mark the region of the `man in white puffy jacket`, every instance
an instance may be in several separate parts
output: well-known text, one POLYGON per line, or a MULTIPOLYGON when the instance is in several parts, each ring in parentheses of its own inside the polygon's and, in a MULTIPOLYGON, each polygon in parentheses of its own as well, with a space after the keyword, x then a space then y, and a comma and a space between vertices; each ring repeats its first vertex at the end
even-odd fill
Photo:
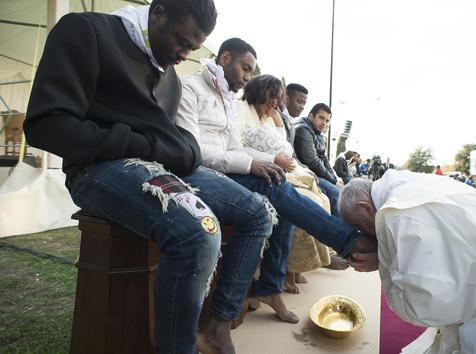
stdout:
POLYGON ((402 319, 416 325, 430 327, 422 336, 401 351, 406 354, 428 353, 435 354, 476 354, 476 190, 446 177, 402 171, 388 170, 380 180, 374 182, 364 179, 353 179, 341 192, 339 202, 342 218, 369 235, 376 236, 378 243, 378 253, 354 254, 351 264, 356 270, 367 271, 379 269, 383 287, 390 306, 402 319))

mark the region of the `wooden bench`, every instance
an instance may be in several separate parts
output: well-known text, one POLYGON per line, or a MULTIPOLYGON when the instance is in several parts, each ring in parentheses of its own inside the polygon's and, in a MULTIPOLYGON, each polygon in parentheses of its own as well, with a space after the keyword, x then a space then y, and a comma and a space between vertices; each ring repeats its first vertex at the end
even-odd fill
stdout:
MULTIPOLYGON (((80 211, 73 215, 73 219, 79 220, 79 228, 81 232, 80 254, 76 264, 78 271, 75 306, 70 349, 70 354, 109 353, 155 353, 155 340, 154 291, 155 273, 159 265, 159 251, 154 243, 116 224, 80 211)), ((233 329, 241 324, 248 309, 248 296, 244 301, 240 317, 231 324, 233 329)), ((199 326, 203 324, 208 307, 209 297, 204 302, 199 326)), ((224 227, 222 234, 222 249, 232 228, 224 227)), ((211 287, 211 292, 216 286, 216 281, 221 268, 219 262, 215 279, 211 287)))

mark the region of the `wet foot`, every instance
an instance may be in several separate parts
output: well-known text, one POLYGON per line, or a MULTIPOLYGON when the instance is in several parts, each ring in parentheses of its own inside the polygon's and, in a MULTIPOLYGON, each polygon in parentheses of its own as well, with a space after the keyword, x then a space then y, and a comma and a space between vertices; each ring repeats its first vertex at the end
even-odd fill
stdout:
POLYGON ((348 261, 338 256, 334 255, 332 256, 331 257, 331 263, 327 266, 323 267, 325 268, 335 270, 344 270, 348 268, 350 266, 349 265, 348 261))
POLYGON ((284 290, 287 292, 294 294, 298 294, 301 292, 300 291, 296 284, 295 277, 296 273, 290 272, 286 272, 286 276, 284 286, 284 290))
POLYGON ((277 315, 281 320, 286 322, 295 323, 299 322, 299 317, 291 311, 288 311, 282 299, 281 294, 275 294, 261 297, 255 297, 260 301, 272 307, 276 311, 277 315))
POLYGON ((236 354, 236 352, 230 335, 231 325, 231 321, 222 321, 211 319, 210 318, 204 328, 197 334, 196 345, 198 352, 202 354, 236 354))
POLYGON ((295 273, 295 279, 296 283, 300 284, 307 283, 308 283, 307 279, 300 273, 295 273))

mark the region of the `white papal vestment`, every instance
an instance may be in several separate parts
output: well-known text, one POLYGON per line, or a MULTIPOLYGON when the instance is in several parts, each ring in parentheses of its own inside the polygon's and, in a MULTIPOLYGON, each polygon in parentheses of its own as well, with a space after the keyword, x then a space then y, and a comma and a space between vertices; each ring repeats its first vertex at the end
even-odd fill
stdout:
POLYGON ((372 185, 372 198, 377 209, 376 220, 376 231, 378 240, 379 270, 384 290, 390 306, 402 319, 416 325, 430 327, 421 337, 402 350, 402 353, 421 354, 476 354, 476 189, 448 177, 400 171, 388 170, 383 177, 372 185))

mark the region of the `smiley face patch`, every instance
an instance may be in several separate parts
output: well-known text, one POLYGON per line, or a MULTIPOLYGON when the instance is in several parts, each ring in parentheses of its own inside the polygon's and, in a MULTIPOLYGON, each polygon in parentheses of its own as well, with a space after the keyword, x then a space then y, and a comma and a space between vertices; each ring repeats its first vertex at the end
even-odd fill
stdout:
POLYGON ((177 204, 185 209, 189 213, 199 221, 201 226, 205 231, 211 235, 216 235, 219 231, 219 226, 213 213, 211 209, 198 197, 194 194, 190 192, 176 194, 173 198, 177 204))
POLYGON ((209 216, 205 216, 207 217, 203 217, 200 221, 200 223, 203 229, 210 234, 213 235, 217 234, 219 229, 217 224, 213 218, 209 216))

